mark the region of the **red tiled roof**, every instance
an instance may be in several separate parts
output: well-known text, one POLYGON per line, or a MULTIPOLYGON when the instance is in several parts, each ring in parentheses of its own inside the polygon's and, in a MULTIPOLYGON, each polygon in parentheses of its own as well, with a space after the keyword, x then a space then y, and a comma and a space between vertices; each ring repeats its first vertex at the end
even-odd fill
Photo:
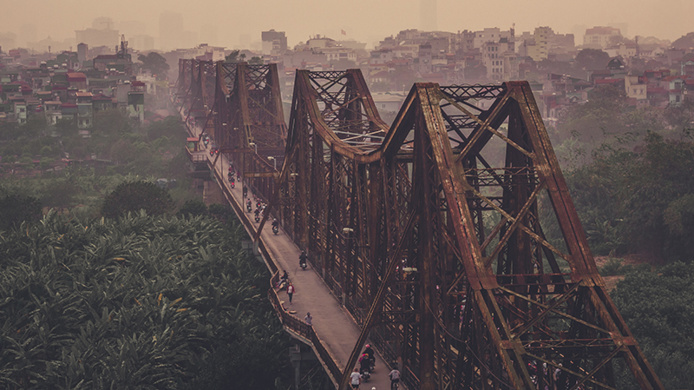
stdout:
POLYGON ((615 84, 623 81, 623 79, 607 78, 603 79, 599 79, 595 80, 595 84, 615 84))
POLYGON ((660 87, 649 87, 651 86, 647 87, 647 93, 652 94, 665 94, 669 92, 664 88, 660 87))
POLYGON ((84 73, 78 72, 68 72, 67 75, 67 80, 70 81, 86 81, 86 76, 84 73))

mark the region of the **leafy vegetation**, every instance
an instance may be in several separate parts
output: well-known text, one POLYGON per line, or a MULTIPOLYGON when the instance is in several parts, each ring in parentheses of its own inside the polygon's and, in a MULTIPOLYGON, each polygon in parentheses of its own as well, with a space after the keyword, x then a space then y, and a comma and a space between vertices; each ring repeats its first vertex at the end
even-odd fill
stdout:
MULTIPOLYGON (((611 257, 599 270, 604 276, 625 275, 611 295, 648 359, 667 388, 694 388, 694 340, 692 336, 694 288, 694 243, 690 237, 694 229, 694 143, 691 137, 694 120, 694 104, 687 102, 661 110, 650 107, 638 108, 628 106, 622 92, 610 87, 601 87, 592 91, 589 102, 568 109, 550 134, 563 167, 572 197, 594 253, 611 257), (642 266, 626 265, 617 255, 634 254, 649 261, 642 266)), ((619 365, 615 370, 618 388, 637 388, 627 377, 627 368, 619 365)), ((549 223, 545 232, 552 238, 559 234, 558 226, 549 223)))
POLYGON ((667 258, 688 261, 694 257, 694 243, 686 237, 694 230, 694 142, 667 140, 660 136, 652 133, 646 136, 644 145, 634 150, 620 149, 611 150, 602 156, 598 156, 592 164, 581 167, 568 176, 568 181, 573 198, 587 232, 593 250, 600 254, 607 254, 613 251, 620 253, 648 253, 659 259, 667 258))
POLYGON ((0 389, 49 388, 91 389, 126 388, 197 389, 238 388, 239 383, 250 389, 287 388, 291 374, 286 353, 289 342, 264 294, 269 276, 264 266, 240 248, 239 240, 246 236, 228 206, 213 205, 208 209, 197 197, 186 174, 188 161, 184 151, 185 132, 179 119, 172 117, 138 126, 116 110, 96 113, 93 130, 81 133, 72 122, 61 122, 52 127, 37 119, 20 129, 10 124, 0 124, 0 153, 2 157, 0 197, 0 389), (166 191, 153 183, 158 178, 175 179, 178 185, 166 191), (42 207, 49 212, 42 220, 42 207))
POLYGON ((19 226, 23 222, 33 222, 37 221, 41 218, 42 214, 41 204, 39 200, 33 197, 14 193, 2 193, 6 191, 0 191, 0 230, 4 230, 19 226))
POLYGON ((151 182, 141 181, 130 182, 122 183, 110 194, 105 198, 101 211, 102 215, 106 217, 115 218, 133 211, 144 210, 151 215, 160 215, 170 210, 172 205, 172 201, 168 191, 151 182))
POLYGON ((169 66, 165 58, 159 54, 155 52, 150 52, 146 55, 142 54, 138 55, 138 59, 142 64, 142 68, 148 70, 151 74, 156 76, 158 79, 162 79, 166 78, 166 74, 170 67, 169 66))
POLYGON ((231 225, 231 231, 208 217, 150 217, 141 211, 116 220, 98 219, 85 224, 51 212, 39 223, 6 231, 0 235, 0 388, 100 389, 115 388, 209 389, 234 388, 241 382, 248 389, 270 389, 288 381, 280 375, 285 372, 287 340, 265 296, 268 275, 263 266, 239 247, 243 231, 239 224, 231 225))
POLYGON ((104 198, 122 183, 145 180, 152 182, 157 178, 175 179, 179 186, 169 191, 177 207, 195 196, 189 191, 190 181, 186 174, 188 161, 184 148, 186 133, 179 119, 171 117, 140 126, 132 122, 116 109, 95 113, 94 128, 88 133, 79 134, 73 122, 60 123, 53 129, 43 121, 35 118, 20 130, 12 124, 0 124, 0 155, 3 163, 0 168, 4 180, 0 185, 2 191, 19 194, 39 199, 42 206, 93 217, 99 216, 104 198))
POLYGON ((599 269, 600 274, 604 276, 611 276, 620 275, 624 274, 626 270, 630 269, 630 267, 623 265, 623 259, 617 258, 609 258, 605 264, 601 267, 599 269))
MULTIPOLYGON (((654 368, 666 388, 671 389, 692 389, 694 381, 694 265, 676 262, 661 268, 658 273, 650 272, 649 267, 639 267, 626 275, 625 279, 619 283, 611 295, 647 358, 654 368)), ((634 388, 627 380, 619 375, 620 388, 634 388)), ((619 374, 626 370, 614 370, 619 374)))

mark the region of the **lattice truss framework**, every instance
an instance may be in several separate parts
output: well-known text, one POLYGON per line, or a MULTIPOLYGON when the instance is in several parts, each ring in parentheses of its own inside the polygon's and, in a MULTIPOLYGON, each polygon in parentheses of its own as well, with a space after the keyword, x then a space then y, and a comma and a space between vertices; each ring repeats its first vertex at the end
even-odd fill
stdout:
POLYGON ((248 180, 244 183, 254 188, 254 193, 265 194, 272 194, 274 186, 275 166, 281 167, 284 154, 287 130, 285 124, 276 64, 262 65, 249 65, 245 63, 232 63, 190 60, 180 60, 177 90, 181 95, 180 101, 186 113, 186 120, 203 126, 203 133, 208 135, 216 147, 234 163, 234 168, 248 180))
POLYGON ((285 160, 275 202, 283 226, 299 245, 309 250, 310 260, 364 329, 347 366, 352 368, 368 334, 388 359, 401 361, 411 388, 432 389, 582 388, 613 389, 616 369, 629 370, 641 388, 663 388, 604 288, 528 83, 511 82, 493 86, 449 86, 425 83, 415 84, 390 129, 382 122, 358 69, 344 72, 297 71, 285 160), (549 242, 540 222, 554 224, 563 238, 549 242))

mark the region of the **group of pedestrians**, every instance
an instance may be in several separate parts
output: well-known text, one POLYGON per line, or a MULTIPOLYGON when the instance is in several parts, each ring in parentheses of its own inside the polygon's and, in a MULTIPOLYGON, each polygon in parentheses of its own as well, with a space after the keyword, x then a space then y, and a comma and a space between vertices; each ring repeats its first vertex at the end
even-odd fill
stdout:
MULTIPOLYGON (((397 364, 393 363, 394 368, 392 369, 388 375, 391 382, 391 390, 397 389, 400 381, 400 372, 397 368, 397 364)), ((362 379, 363 375, 361 374, 359 369, 356 366, 353 371, 350 375, 350 382, 352 389, 359 389, 362 379)), ((372 390, 376 389, 372 386, 372 390)))
MULTIPOLYGON (((287 294, 288 296, 290 306, 293 300, 293 296, 296 290, 294 286, 289 279, 288 273, 285 269, 280 277, 280 279, 276 289, 281 290, 286 289, 287 294)), ((312 317, 310 313, 311 312, 307 312, 304 318, 304 320, 308 325, 312 326, 312 317)))

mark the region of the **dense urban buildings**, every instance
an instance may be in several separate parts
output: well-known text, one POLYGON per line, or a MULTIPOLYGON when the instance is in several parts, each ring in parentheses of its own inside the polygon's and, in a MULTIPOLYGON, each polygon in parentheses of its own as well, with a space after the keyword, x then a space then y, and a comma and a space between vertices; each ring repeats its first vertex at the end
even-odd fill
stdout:
MULTIPOLYGON (((361 68, 379 108, 386 118, 394 112, 413 82, 428 81, 444 84, 498 83, 506 80, 527 79, 531 82, 546 122, 551 124, 566 106, 587 101, 595 87, 611 85, 623 90, 630 105, 663 107, 689 100, 694 86, 694 34, 687 35, 674 42, 664 41, 651 37, 625 37, 617 27, 599 26, 587 28, 580 45, 573 35, 557 32, 547 26, 538 26, 533 31, 517 32, 513 26, 507 29, 491 27, 476 31, 464 30, 455 32, 437 31, 435 14, 422 14, 422 25, 430 29, 407 29, 383 38, 369 50, 366 43, 347 39, 344 30, 338 38, 316 35, 291 47, 285 32, 272 29, 262 32, 256 45, 248 38, 249 46, 235 49, 207 44, 193 44, 196 35, 186 31, 180 14, 165 12, 159 18, 160 35, 157 40, 145 34, 143 26, 136 22, 115 23, 109 18, 96 18, 89 29, 76 30, 76 50, 40 51, 16 47, 17 42, 26 42, 36 37, 27 27, 27 38, 8 33, 0 35, 0 120, 24 122, 28 116, 42 111, 53 123, 62 118, 72 118, 88 129, 90 111, 113 106, 127 110, 133 118, 143 119, 144 91, 163 91, 162 74, 152 75, 135 57, 152 51, 156 44, 169 67, 169 81, 173 80, 179 57, 213 61, 246 61, 250 63, 278 63, 285 97, 292 91, 295 69, 326 70, 361 68), (116 26, 136 34, 134 48, 116 26)), ((421 0, 425 8, 435 7, 434 0, 421 0)))

